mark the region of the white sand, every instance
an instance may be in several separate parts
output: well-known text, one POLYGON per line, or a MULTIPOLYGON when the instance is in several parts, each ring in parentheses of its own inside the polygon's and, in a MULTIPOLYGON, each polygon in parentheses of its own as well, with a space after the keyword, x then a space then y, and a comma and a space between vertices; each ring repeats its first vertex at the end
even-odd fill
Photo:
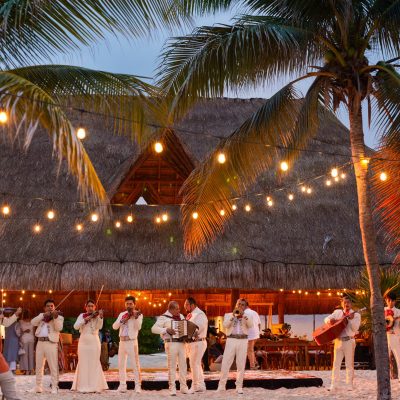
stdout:
MULTIPOLYGON (((277 390, 268 390, 257 388, 244 388, 244 395, 237 395, 234 390, 228 390, 223 394, 210 391, 206 393, 190 395, 180 395, 178 391, 178 398, 197 399, 211 398, 217 400, 237 399, 250 400, 258 400, 268 398, 268 400, 279 399, 341 399, 346 400, 351 398, 359 400, 370 399, 376 399, 376 371, 356 371, 356 376, 355 381, 356 389, 351 392, 345 390, 341 390, 334 394, 330 393, 326 388, 330 385, 330 371, 309 371, 311 374, 322 378, 324 382, 324 387, 316 388, 281 389, 277 390)), ((27 392, 34 388, 34 376, 16 376, 17 386, 22 400, 37 399, 47 400, 52 399, 122 399, 171 399, 167 390, 157 391, 145 391, 139 395, 129 392, 125 394, 121 394, 113 390, 108 391, 103 394, 77 394, 67 390, 60 390, 58 395, 51 395, 49 391, 49 376, 45 376, 45 381, 46 392, 42 394, 38 394, 27 392)), ((397 381, 392 381, 392 399, 400 399, 400 383, 397 381)), ((344 376, 344 370, 341 375, 344 376)))

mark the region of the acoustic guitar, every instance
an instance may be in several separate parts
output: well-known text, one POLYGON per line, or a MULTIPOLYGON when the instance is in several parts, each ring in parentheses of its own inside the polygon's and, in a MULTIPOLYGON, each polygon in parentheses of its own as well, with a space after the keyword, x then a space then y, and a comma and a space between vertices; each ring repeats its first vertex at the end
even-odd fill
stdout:
POLYGON ((357 312, 360 313, 366 310, 366 308, 362 308, 361 310, 355 311, 347 316, 345 316, 339 320, 338 320, 333 324, 325 324, 318 328, 313 332, 313 337, 315 341, 318 345, 323 345, 328 343, 339 337, 339 336, 346 327, 347 326, 349 317, 357 312))

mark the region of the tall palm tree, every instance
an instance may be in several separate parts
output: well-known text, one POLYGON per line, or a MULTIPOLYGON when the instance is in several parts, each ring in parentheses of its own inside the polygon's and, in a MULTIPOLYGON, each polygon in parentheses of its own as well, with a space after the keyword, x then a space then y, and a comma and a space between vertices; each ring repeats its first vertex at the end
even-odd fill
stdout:
POLYGON ((168 96, 174 96, 173 107, 177 115, 183 112, 200 97, 223 96, 226 91, 262 85, 282 76, 288 76, 294 79, 263 104, 261 108, 229 137, 200 165, 193 172, 183 187, 184 204, 182 208, 186 251, 196 254, 219 234, 232 214, 231 198, 244 193, 265 170, 273 169, 277 159, 293 162, 299 152, 316 133, 322 119, 342 106, 347 110, 352 158, 356 177, 359 211, 359 219, 365 261, 369 277, 374 340, 377 367, 378 399, 387 399, 391 397, 383 304, 380 288, 380 279, 375 230, 372 215, 369 179, 369 157, 366 150, 362 120, 362 103, 366 103, 374 116, 383 140, 389 141, 398 135, 398 115, 400 100, 400 76, 396 71, 400 48, 400 0, 244 0, 233 2, 243 6, 245 14, 238 16, 233 24, 199 28, 189 35, 172 39, 167 45, 160 63, 159 81, 168 96), (308 77, 313 80, 300 105, 295 83, 308 77), (226 162, 220 165, 215 157, 220 150, 226 154, 226 162), (370 61, 380 56, 386 60, 378 62, 370 61), (196 220, 191 217, 194 210, 199 214, 196 220), (218 212, 222 208, 226 210, 223 216, 218 212))
POLYGON ((77 138, 66 111, 71 107, 71 100, 83 108, 116 118, 115 126, 119 132, 128 133, 136 139, 140 139, 150 133, 144 119, 155 111, 155 107, 148 100, 156 95, 155 88, 134 76, 115 74, 68 66, 52 65, 30 65, 52 60, 55 55, 78 50, 82 46, 92 45, 96 40, 103 39, 105 32, 120 33, 130 37, 136 37, 151 33, 157 28, 176 28, 190 22, 190 13, 202 13, 208 9, 207 5, 191 4, 181 0, 84 0, 0 0, 0 107, 9 113, 11 124, 4 130, 13 140, 25 133, 25 145, 29 144, 38 125, 42 125, 52 138, 55 152, 60 158, 64 157, 71 172, 76 176, 82 197, 95 201, 104 201, 106 197, 104 189, 81 142, 77 138))

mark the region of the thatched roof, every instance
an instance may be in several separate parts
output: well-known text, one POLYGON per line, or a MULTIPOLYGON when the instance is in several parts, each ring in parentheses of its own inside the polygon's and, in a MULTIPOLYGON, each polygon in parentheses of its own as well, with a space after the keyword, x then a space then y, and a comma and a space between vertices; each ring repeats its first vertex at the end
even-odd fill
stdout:
MULTIPOLYGON (((170 216, 170 222, 160 225, 153 224, 160 207, 132 206, 135 221, 118 230, 111 226, 89 223, 89 209, 73 203, 78 200, 75 180, 66 174, 64 164, 58 174, 58 163, 52 157, 51 145, 45 133, 41 132, 36 137, 28 151, 24 153, 15 145, 0 142, 0 192, 19 194, 20 198, 4 198, 12 205, 13 217, 0 220, 0 285, 9 289, 67 289, 96 290, 104 283, 108 290, 125 289, 188 289, 192 288, 295 289, 341 288, 355 286, 363 263, 354 177, 350 172, 344 182, 325 188, 323 179, 313 183, 313 195, 305 195, 296 190, 295 201, 289 202, 285 191, 274 193, 275 205, 271 208, 266 207, 264 198, 248 197, 253 206, 251 213, 243 212, 244 201, 239 201, 237 213, 228 224, 224 234, 199 256, 188 258, 183 252, 178 206, 163 206, 162 211, 167 210, 170 216), (58 212, 55 222, 45 221, 44 212, 53 206, 58 212), (31 226, 40 219, 44 228, 42 233, 34 236, 31 226), (77 221, 84 221, 86 227, 82 233, 75 232, 74 226, 77 221), (43 200, 32 200, 32 198, 54 199, 54 203, 43 200)), ((176 128, 174 132, 195 163, 202 159, 218 144, 218 140, 195 132, 201 132, 213 135, 228 135, 260 106, 264 100, 220 99, 199 104, 176 128)), ((304 179, 328 172, 335 163, 340 166, 351 159, 347 156, 332 157, 317 151, 332 152, 349 155, 348 131, 340 122, 333 118, 326 122, 316 138, 285 178, 278 178, 271 172, 262 177, 257 184, 265 193, 283 184, 294 185, 304 179)), ((115 137, 98 118, 87 114, 74 116, 76 124, 83 122, 88 132, 85 146, 107 190, 113 191, 140 154, 139 148, 123 137, 115 137)), ((127 209, 116 208, 115 215, 121 219, 129 213, 127 209)), ((391 261, 380 245, 380 260, 383 264, 391 261)))

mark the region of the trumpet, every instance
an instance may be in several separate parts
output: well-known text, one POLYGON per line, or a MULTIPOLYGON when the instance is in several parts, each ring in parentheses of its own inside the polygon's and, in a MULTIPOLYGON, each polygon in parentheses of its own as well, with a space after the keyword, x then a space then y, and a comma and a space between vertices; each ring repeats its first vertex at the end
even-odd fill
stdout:
POLYGON ((233 310, 233 314, 235 317, 239 317, 243 316, 243 314, 241 310, 237 308, 233 310))

